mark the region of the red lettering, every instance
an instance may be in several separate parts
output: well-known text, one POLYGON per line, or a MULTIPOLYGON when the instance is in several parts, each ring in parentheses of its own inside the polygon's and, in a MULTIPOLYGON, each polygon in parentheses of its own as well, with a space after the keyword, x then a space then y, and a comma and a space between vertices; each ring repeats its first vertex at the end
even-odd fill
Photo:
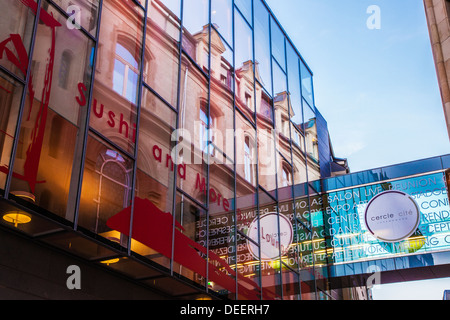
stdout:
POLYGON ((180 179, 185 180, 186 180, 186 164, 180 164, 182 165, 178 165, 178 176, 179 174, 180 179))
MULTIPOLYGON (((229 200, 225 198, 213 188, 210 188, 209 193, 209 199, 211 203, 215 203, 217 200, 217 205, 220 206, 221 204, 221 200, 222 198, 222 203, 223 209, 227 212, 228 212, 230 208, 230 204, 229 200)), ((197 172, 196 184, 195 188, 206 195, 207 194, 206 185, 206 179, 203 177, 198 173, 197 172)))
POLYGON ((98 100, 94 99, 93 107, 93 111, 96 117, 101 118, 102 118, 103 114, 104 106, 102 103, 100 106, 100 113, 97 109, 97 101, 98 100))
POLYGON ((166 168, 169 168, 169 163, 170 165, 171 171, 175 170, 174 169, 174 165, 171 157, 168 153, 166 156, 166 168))
POLYGON ((216 196, 217 196, 215 191, 212 187, 209 192, 210 202, 213 203, 216 201, 216 196))
POLYGON ((199 173, 197 174, 196 185, 196 189, 198 189, 201 191, 199 192, 204 192, 206 195, 206 181, 204 177, 202 179, 199 173))
POLYGON ((115 114, 113 111, 109 111, 108 113, 109 119, 107 123, 109 126, 113 128, 115 125, 115 120, 114 122, 115 114))
POLYGON ((230 205, 229 200, 224 198, 223 201, 223 207, 226 212, 228 212, 230 208, 230 205))
POLYGON ((133 139, 132 137, 134 143, 135 141, 136 143, 136 123, 134 123, 133 126, 133 139))
POLYGON ((161 163, 162 161, 162 149, 160 148, 156 145, 154 145, 153 150, 153 155, 155 159, 156 160, 161 163), (156 154, 156 151, 158 151, 158 154, 156 154))
POLYGON ((121 112, 120 118, 119 129, 119 133, 122 134, 123 134, 123 128, 125 125, 125 137, 128 138, 129 125, 128 124, 125 120, 124 122, 124 117, 122 113, 121 112))
POLYGON ((87 101, 85 95, 83 91, 87 91, 87 90, 86 86, 82 83, 79 83, 78 86, 78 90, 80 95, 80 99, 79 97, 76 97, 76 100, 81 107, 86 105, 87 101))

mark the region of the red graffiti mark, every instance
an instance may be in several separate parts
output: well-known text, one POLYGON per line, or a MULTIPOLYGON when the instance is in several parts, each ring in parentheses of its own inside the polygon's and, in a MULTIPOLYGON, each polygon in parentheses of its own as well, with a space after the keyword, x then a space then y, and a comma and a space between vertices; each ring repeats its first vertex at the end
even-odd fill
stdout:
MULTIPOLYGON (((46 26, 53 28, 61 26, 61 25, 58 21, 54 19, 52 15, 48 13, 42 8, 41 7, 40 14, 40 20, 45 23, 46 26)), ((35 15, 37 12, 37 3, 33 0, 19 0, 23 5, 31 9, 35 15)))
MULTIPOLYGON (((36 117, 34 129, 31 134, 31 142, 28 147, 26 153, 26 159, 24 165, 24 175, 13 172, 13 177, 26 181, 28 183, 31 193, 35 192, 36 184, 43 183, 46 181, 38 181, 37 178, 41 152, 42 148, 50 98, 53 74, 55 51, 56 28, 62 25, 51 15, 41 8, 40 13, 40 18, 52 31, 52 38, 48 61, 45 74, 44 83, 44 87, 42 92, 40 108, 36 117)), ((8 60, 18 67, 23 74, 27 74, 28 68, 29 58, 21 37, 17 34, 11 34, 9 38, 0 43, 0 58, 2 58, 4 52, 8 60), (5 46, 11 41, 18 56, 16 56, 5 46)), ((30 77, 28 86, 30 105, 27 121, 30 120, 35 94, 32 83, 32 77, 30 77)), ((31 0, 20 0, 24 5, 28 7, 35 13, 37 12, 37 4, 31 0)), ((0 166, 0 172, 9 173, 8 166, 0 166)))
POLYGON ((7 53, 6 54, 7 59, 19 68, 21 72, 25 75, 27 71, 28 59, 28 55, 21 38, 20 34, 11 34, 9 38, 0 43, 0 58, 3 58, 3 53, 7 53), (12 42, 16 51, 18 56, 16 57, 13 52, 6 47, 9 42, 12 42))
MULTIPOLYGON (((28 63, 28 59, 29 61, 28 55, 20 35, 18 34, 11 34, 9 38, 0 43, 0 59, 3 58, 3 54, 6 53, 6 58, 16 66, 21 71, 23 75, 27 75, 28 63), (5 46, 11 41, 17 54, 17 58, 14 54, 10 49, 5 46)), ((31 106, 34 99, 34 91, 32 83, 32 77, 28 83, 28 87, 30 102, 31 106)), ((28 119, 29 121, 30 114, 32 109, 30 108, 28 119)))
MULTIPOLYGON (((260 287, 253 281, 237 273, 226 262, 213 252, 209 251, 209 263, 205 258, 208 250, 182 233, 185 229, 175 220, 174 257, 174 261, 205 277, 208 269, 208 280, 214 282, 230 292, 236 293, 236 285, 235 278, 238 277, 238 293, 252 300, 257 300, 261 298, 260 291, 260 287)), ((150 201, 146 199, 135 198, 135 208, 133 216, 133 223, 132 238, 137 241, 157 251, 168 258, 172 257, 172 240, 173 216, 169 213, 164 213, 150 201)), ((108 227, 121 233, 129 236, 131 213, 131 208, 129 207, 110 218, 107 222, 108 227)), ((270 292, 264 292, 263 298, 268 299, 273 299, 277 297, 270 292)))

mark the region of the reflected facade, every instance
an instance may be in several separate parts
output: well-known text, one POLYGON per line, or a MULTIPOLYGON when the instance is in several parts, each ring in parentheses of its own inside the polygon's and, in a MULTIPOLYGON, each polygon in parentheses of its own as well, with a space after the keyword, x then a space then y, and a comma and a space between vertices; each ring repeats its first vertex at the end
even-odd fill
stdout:
POLYGON ((301 248, 301 239, 311 239, 314 228, 309 215, 295 214, 312 204, 297 201, 314 192, 310 182, 347 172, 348 168, 337 163, 331 150, 326 123, 315 106, 312 73, 265 3, 260 0, 151 0, 133 1, 91 0, 87 1, 7 0, 6 9, 0 13, 0 126, 0 186, 2 193, 2 224, 98 264, 159 290, 170 290, 166 283, 176 279, 195 289, 186 296, 206 294, 219 298, 244 300, 263 299, 315 299, 328 297, 327 281, 316 281, 322 274, 316 270, 312 245, 306 251, 301 248), (15 216, 9 213, 14 204, 21 205, 15 216))

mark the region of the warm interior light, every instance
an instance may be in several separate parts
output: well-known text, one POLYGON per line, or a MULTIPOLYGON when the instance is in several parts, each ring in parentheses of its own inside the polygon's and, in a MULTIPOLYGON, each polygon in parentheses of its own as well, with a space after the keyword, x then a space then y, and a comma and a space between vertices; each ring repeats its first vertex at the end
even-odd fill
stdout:
POLYGON ((105 264, 109 266, 110 264, 114 264, 118 262, 119 260, 119 258, 114 258, 116 259, 112 259, 101 261, 102 264, 105 264))
POLYGON ((202 297, 195 299, 198 301, 204 301, 202 300, 207 301, 212 300, 212 298, 208 297, 202 297))
POLYGON ((28 215, 19 211, 15 211, 17 212, 11 212, 7 213, 3 216, 3 220, 7 221, 6 222, 14 224, 15 227, 17 228, 19 224, 26 224, 30 222, 31 221, 31 217, 28 215))

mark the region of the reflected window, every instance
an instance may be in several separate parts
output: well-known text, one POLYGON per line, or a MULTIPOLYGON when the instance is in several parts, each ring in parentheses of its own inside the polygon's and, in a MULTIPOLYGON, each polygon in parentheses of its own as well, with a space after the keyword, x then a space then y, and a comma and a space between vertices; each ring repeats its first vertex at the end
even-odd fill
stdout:
POLYGON ((61 88, 66 89, 67 89, 70 72, 72 61, 72 54, 67 50, 65 50, 62 55, 61 60, 61 62, 59 72, 58 83, 61 88))
POLYGON ((114 72, 113 89, 118 93, 123 96, 132 103, 136 103, 137 99, 137 94, 139 74, 139 65, 137 61, 134 57, 125 47, 118 43, 117 42, 116 49, 116 55, 114 68, 114 72))
POLYGON ((252 162, 253 164, 253 154, 254 152, 250 137, 246 135, 245 139, 244 148, 244 167, 245 179, 249 182, 253 184, 255 183, 255 175, 253 169, 252 162))
POLYGON ((294 129, 292 138, 295 144, 303 150, 303 137, 300 132, 296 129, 294 129))
POLYGON ((209 124, 213 122, 212 121, 211 117, 208 117, 206 107, 204 104, 200 109, 199 114, 199 145, 201 149, 202 150, 206 150, 205 149, 207 145, 208 137, 208 133, 209 124))
POLYGON ((111 150, 107 150, 105 155, 112 157, 103 163, 100 169, 98 199, 96 200, 97 206, 97 217, 94 231, 97 233, 107 231, 103 229, 107 221, 103 221, 104 217, 104 213, 115 212, 120 212, 121 209, 128 206, 128 202, 130 190, 130 177, 129 173, 124 165, 125 161, 122 156, 115 151, 111 150))
POLYGON ((282 180, 281 187, 286 187, 292 185, 291 180, 292 182, 290 169, 287 165, 283 165, 282 172, 282 180))

